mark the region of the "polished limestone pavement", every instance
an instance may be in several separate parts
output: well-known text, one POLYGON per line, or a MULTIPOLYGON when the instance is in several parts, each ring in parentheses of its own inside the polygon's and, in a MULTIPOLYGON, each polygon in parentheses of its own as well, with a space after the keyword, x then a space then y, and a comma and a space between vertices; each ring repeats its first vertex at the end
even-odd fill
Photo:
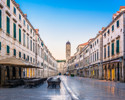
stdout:
POLYGON ((115 82, 107 81, 103 80, 89 79, 91 78, 76 77, 62 76, 58 76, 62 79, 61 88, 59 89, 49 89, 47 88, 47 84, 46 82, 43 84, 37 87, 31 88, 25 88, 22 86, 23 87, 11 88, 0 88, 0 100, 125 100, 125 83, 115 82))
POLYGON ((71 97, 65 88, 62 82, 61 84, 61 88, 59 89, 58 87, 57 89, 47 88, 47 84, 45 81, 45 83, 37 87, 31 88, 24 88, 24 86, 13 88, 0 88, 0 100, 71 100, 71 97))
POLYGON ((103 80, 99 80, 87 78, 77 77, 65 77, 63 76, 61 77, 64 83, 70 90, 75 96, 77 98, 80 100, 125 100, 125 83, 115 82, 107 81, 103 80))

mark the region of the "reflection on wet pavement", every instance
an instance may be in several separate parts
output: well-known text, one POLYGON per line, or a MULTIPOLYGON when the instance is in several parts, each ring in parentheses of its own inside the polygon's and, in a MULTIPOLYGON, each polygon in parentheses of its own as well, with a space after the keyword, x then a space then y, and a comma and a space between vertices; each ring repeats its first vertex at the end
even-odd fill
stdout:
POLYGON ((14 88, 0 88, 0 100, 71 100, 70 96, 67 92, 66 89, 65 89, 63 84, 61 84, 61 89, 48 89, 47 87, 47 83, 45 83, 40 86, 36 88, 30 88, 32 89, 22 87, 14 88))
POLYGON ((78 77, 62 77, 62 81, 63 80, 65 84, 67 84, 74 94, 76 94, 80 100, 125 100, 125 83, 109 82, 111 81, 98 80, 86 78, 78 77))
POLYGON ((112 82, 103 80, 89 79, 91 78, 76 77, 60 76, 63 81, 61 84, 61 89, 48 89, 47 87, 47 83, 45 83, 42 85, 38 87, 29 89, 29 88, 20 87, 14 88, 0 88, 0 100, 75 100, 75 99, 79 100, 125 100, 125 83, 112 82), (76 98, 74 99, 72 98, 76 98))

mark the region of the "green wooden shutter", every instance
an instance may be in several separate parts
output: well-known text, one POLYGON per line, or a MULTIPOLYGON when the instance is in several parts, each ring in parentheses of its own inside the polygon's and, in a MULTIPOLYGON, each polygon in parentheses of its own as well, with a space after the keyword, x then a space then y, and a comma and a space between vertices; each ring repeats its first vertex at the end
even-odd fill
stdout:
POLYGON ((19 56, 21 59, 21 52, 19 52, 19 56))
POLYGON ((14 56, 16 56, 16 50, 14 48, 14 56))
POLYGON ((110 57, 110 47, 108 45, 108 57, 110 57))
POLYGON ((112 31, 114 31, 114 25, 112 25, 112 31))
POLYGON ((10 51, 10 48, 7 44, 7 52, 9 55, 10 51))
POLYGON ((10 20, 8 16, 7 17, 7 26, 6 24, 7 28, 7 33, 10 34, 10 20))
POLYGON ((0 43, 0 51, 1 49, 1 41, 0 43))
POLYGON ((117 40, 116 43, 117 47, 116 48, 116 52, 119 53, 119 40, 117 40))
POLYGON ((0 9, 0 28, 2 28, 2 13, 0 9))
POLYGON ((112 55, 114 55, 114 43, 112 43, 112 55))
POLYGON ((7 0, 7 5, 10 9, 10 0, 7 0))
POLYGON ((117 27, 119 27, 119 19, 117 22, 117 27))
POLYGON ((14 13, 16 16, 16 8, 14 6, 14 13))
POLYGON ((14 22, 13 27, 14 37, 16 40, 16 24, 14 22))
POLYGON ((21 29, 19 29, 19 41, 21 44, 21 29))

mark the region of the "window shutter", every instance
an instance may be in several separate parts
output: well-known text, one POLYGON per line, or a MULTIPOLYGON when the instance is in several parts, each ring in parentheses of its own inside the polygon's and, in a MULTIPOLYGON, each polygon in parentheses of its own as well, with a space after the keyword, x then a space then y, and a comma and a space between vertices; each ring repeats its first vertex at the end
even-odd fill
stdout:
POLYGON ((114 55, 114 43, 112 43, 112 55, 114 55))
POLYGON ((117 27, 119 27, 119 19, 117 22, 117 27))
POLYGON ((112 31, 114 31, 114 24, 112 27, 112 31))
POLYGON ((10 34, 10 20, 8 16, 7 17, 7 33, 10 34))
POLYGON ((10 51, 10 48, 7 44, 7 52, 9 55, 10 51))
POLYGON ((116 52, 119 53, 119 40, 117 40, 117 41, 116 45, 117 43, 116 52))
POLYGON ((21 44, 21 29, 19 29, 19 41, 21 44))
POLYGON ((10 9, 10 0, 7 0, 7 5, 10 9))
POLYGON ((2 13, 0 9, 0 28, 2 28, 2 13))
POLYGON ((16 56, 16 50, 14 48, 14 56, 16 56))
POLYGON ((14 22, 13 27, 14 37, 16 40, 16 24, 14 22))
POLYGON ((19 52, 19 56, 21 59, 21 52, 19 52))
POLYGON ((0 43, 0 51, 1 49, 1 41, 0 43))

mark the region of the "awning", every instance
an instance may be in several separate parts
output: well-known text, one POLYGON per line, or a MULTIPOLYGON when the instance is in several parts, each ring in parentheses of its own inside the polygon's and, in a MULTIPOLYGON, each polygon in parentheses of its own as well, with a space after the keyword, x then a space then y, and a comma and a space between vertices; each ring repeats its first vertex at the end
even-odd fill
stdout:
POLYGON ((14 57, 10 57, 8 58, 7 58, 0 60, 0 65, 8 65, 20 67, 19 66, 26 68, 39 68, 37 67, 33 64, 21 59, 14 57))

